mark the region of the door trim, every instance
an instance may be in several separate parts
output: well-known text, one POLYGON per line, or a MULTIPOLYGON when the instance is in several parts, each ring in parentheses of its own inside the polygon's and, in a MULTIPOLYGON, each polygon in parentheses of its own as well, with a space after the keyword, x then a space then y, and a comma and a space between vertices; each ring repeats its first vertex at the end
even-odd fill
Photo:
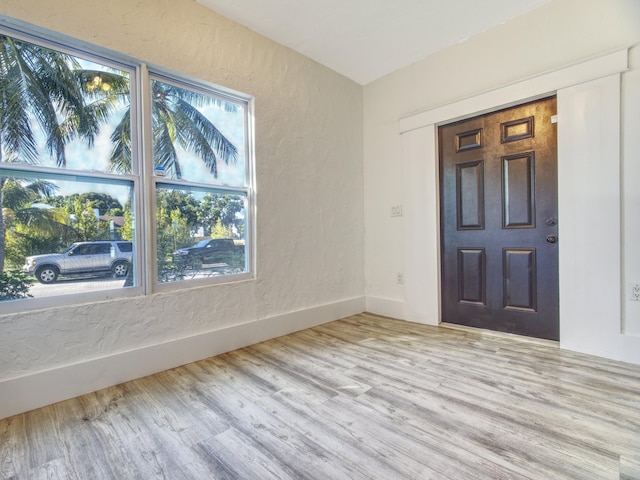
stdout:
POLYGON ((399 133, 402 134, 431 125, 439 125, 465 119, 523 103, 543 98, 554 94, 559 89, 570 87, 589 81, 624 72, 628 70, 628 47, 604 55, 591 58, 560 69, 538 75, 445 105, 440 106, 399 119, 399 133))
MULTIPOLYGON (((552 94, 558 94, 559 112, 580 108, 572 92, 575 88, 582 89, 581 95, 592 95, 591 100, 602 94, 602 110, 610 114, 612 109, 620 110, 620 74, 628 69, 628 50, 624 49, 591 59, 472 97, 410 116, 400 120, 404 193, 405 280, 403 300, 367 297, 367 306, 384 308, 387 314, 406 320, 435 325, 440 323, 439 199, 437 161, 437 125, 469 117, 552 94)), ((607 318, 598 324, 599 334, 595 332, 596 319, 590 321, 589 332, 580 332, 578 312, 561 305, 569 290, 575 299, 576 292, 571 279, 580 263, 575 253, 568 247, 563 258, 563 249, 560 250, 561 347, 632 362, 640 363, 640 338, 621 334, 620 317, 620 293, 604 300, 596 299, 605 308, 609 308, 607 318), (604 342, 603 331, 608 336, 604 342)), ((560 117, 558 143, 565 146, 559 152, 559 169, 571 148, 578 150, 587 133, 583 128, 567 123, 564 128, 560 117)), ((604 132, 602 156, 609 158, 613 168, 619 170, 620 152, 620 123, 604 132)), ((576 201, 570 198, 571 190, 563 195, 563 178, 559 178, 559 189, 565 200, 564 211, 569 212, 576 201)), ((621 262, 610 262, 618 266, 608 273, 608 279, 620 283, 621 262)), ((619 184, 618 180, 618 197, 612 200, 610 216, 619 218, 619 184)), ((620 229, 612 232, 611 244, 620 244, 620 229)))

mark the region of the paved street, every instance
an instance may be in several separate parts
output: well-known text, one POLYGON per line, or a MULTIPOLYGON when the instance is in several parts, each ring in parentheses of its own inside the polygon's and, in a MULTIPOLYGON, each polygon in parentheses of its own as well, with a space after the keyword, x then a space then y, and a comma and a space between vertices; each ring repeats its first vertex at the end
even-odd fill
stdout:
POLYGON ((49 284, 42 284, 35 281, 29 292, 34 298, 38 298, 62 295, 100 290, 119 288, 123 286, 125 278, 100 277, 88 278, 84 279, 80 278, 70 278, 66 279, 61 277, 55 283, 49 284))
MULTIPOLYGON (((125 278, 116 278, 111 276, 83 278, 72 277, 68 278, 61 276, 54 283, 48 284, 42 284, 34 280, 33 284, 29 291, 33 298, 38 298, 94 291, 120 288, 124 286, 125 278)), ((197 278, 201 278, 231 274, 236 273, 242 273, 242 270, 232 268, 225 264, 212 264, 196 270, 188 269, 183 272, 183 276, 178 278, 169 276, 163 281, 187 280, 197 278)))

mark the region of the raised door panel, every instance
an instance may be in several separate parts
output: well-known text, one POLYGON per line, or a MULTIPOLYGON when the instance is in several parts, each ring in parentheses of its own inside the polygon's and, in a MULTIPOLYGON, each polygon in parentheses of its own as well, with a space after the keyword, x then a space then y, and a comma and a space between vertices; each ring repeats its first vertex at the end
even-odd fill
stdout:
POLYGON ((486 256, 485 249, 481 248, 459 248, 458 253, 458 301, 484 305, 486 302, 486 256))
POLYGON ((527 152, 502 157, 502 170, 503 174, 502 187, 503 228, 528 228, 535 227, 535 152, 527 152))
POLYGON ((476 161, 456 165, 456 193, 457 229, 484 229, 485 210, 484 203, 484 163, 481 159, 476 161))
POLYGON ((503 251, 503 306, 507 309, 515 309, 533 312, 537 311, 537 277, 536 250, 533 248, 505 248, 503 251))

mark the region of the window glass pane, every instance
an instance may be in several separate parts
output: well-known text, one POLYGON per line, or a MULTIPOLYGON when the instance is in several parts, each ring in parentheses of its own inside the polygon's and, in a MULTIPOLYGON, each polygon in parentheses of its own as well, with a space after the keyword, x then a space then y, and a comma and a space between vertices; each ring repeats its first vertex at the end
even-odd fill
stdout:
POLYGON ((5 108, 0 109, 0 162, 20 163, 85 171, 131 173, 130 85, 130 73, 4 35, 0 35, 0 90, 5 108))
POLYGON ((4 241, 0 241, 0 258, 4 265, 0 279, 0 300, 16 300, 29 297, 38 298, 121 288, 134 285, 133 268, 135 264, 133 243, 134 225, 132 210, 133 182, 55 175, 48 175, 25 172, 17 173, 0 170, 0 183, 2 194, 4 241))
POLYGON ((208 95, 157 80, 152 80, 153 149, 154 148, 155 175, 207 184, 233 186, 245 186, 245 105, 230 102, 212 95, 208 95))
POLYGON ((203 189, 189 189, 173 187, 169 185, 159 185, 156 191, 157 201, 157 218, 158 282, 169 282, 242 273, 247 271, 246 250, 246 195, 242 193, 229 193, 203 189))

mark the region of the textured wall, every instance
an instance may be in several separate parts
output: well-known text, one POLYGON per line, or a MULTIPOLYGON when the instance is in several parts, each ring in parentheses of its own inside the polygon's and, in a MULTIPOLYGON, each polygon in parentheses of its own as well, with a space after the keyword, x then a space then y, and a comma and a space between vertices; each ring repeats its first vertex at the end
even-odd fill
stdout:
POLYGON ((202 7, 191 0, 84 0, 10 0, 0 3, 0 14, 128 55, 134 58, 255 96, 257 210, 257 279, 250 281, 12 315, 0 315, 0 381, 59 366, 168 341, 237 324, 363 295, 363 237, 362 88, 349 80, 202 7))

